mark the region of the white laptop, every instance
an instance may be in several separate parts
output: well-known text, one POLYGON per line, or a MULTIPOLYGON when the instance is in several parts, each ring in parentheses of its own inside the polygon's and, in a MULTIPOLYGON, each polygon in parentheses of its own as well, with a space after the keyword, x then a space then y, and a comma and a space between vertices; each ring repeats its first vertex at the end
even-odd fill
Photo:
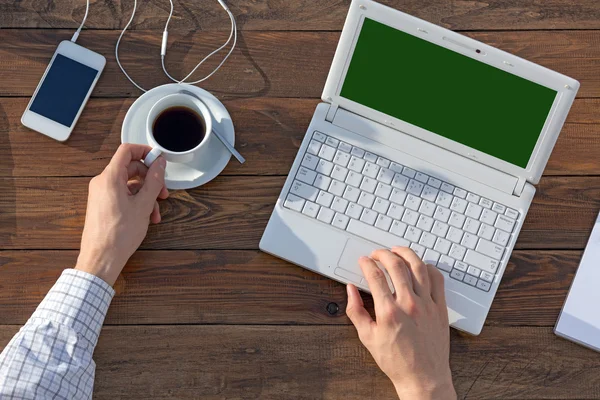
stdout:
POLYGON ((475 335, 480 333, 535 192, 534 184, 538 183, 580 84, 575 80, 469 38, 368 0, 354 0, 351 5, 321 99, 325 102, 318 105, 260 243, 261 250, 341 282, 350 283, 369 291, 356 260, 377 248, 408 245, 426 262, 437 266, 445 278, 450 325, 475 335))

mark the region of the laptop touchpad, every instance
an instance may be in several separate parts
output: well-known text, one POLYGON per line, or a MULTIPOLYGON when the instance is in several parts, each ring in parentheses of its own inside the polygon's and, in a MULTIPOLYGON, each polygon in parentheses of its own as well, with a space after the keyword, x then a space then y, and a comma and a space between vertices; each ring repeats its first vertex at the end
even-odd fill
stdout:
MULTIPOLYGON (((362 256, 369 256, 375 250, 383 248, 383 246, 379 246, 369 242, 349 238, 338 261, 338 268, 335 269, 335 274, 353 283, 368 287, 368 285, 364 277, 361 269, 358 263, 358 259, 362 256)), ((385 273, 387 281, 392 293, 394 293, 394 288, 389 276, 381 264, 377 262, 378 267, 385 273)))

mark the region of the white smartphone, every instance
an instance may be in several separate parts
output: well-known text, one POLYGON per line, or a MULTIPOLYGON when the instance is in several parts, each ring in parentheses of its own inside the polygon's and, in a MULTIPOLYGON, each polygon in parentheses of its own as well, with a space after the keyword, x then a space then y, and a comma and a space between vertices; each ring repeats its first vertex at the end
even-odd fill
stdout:
POLYGON ((60 43, 32 97, 21 119, 21 123, 25 126, 59 141, 64 141, 68 139, 103 70, 106 63, 105 57, 65 39, 60 43))

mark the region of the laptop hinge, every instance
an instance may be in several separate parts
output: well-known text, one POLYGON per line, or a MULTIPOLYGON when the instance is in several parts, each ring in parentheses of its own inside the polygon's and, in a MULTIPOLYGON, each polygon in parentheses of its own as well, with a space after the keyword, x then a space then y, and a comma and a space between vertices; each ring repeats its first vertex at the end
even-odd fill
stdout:
POLYGON ((520 197, 523 191, 525 185, 527 181, 524 177, 519 177, 514 189, 513 194, 514 195, 520 197))
POLYGON ((337 105, 339 104, 332 103, 330 106, 330 107, 325 118, 326 121, 329 122, 333 122, 334 118, 339 106, 337 105))

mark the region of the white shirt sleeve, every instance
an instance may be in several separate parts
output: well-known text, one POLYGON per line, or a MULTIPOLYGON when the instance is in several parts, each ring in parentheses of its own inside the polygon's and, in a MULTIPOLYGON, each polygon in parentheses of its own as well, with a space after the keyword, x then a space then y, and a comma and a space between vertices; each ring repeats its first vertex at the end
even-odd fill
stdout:
POLYGON ((112 287, 98 277, 79 270, 66 269, 28 321, 12 339, 0 355, 0 399, 92 399, 95 365, 92 357, 107 311, 114 294, 112 287))

